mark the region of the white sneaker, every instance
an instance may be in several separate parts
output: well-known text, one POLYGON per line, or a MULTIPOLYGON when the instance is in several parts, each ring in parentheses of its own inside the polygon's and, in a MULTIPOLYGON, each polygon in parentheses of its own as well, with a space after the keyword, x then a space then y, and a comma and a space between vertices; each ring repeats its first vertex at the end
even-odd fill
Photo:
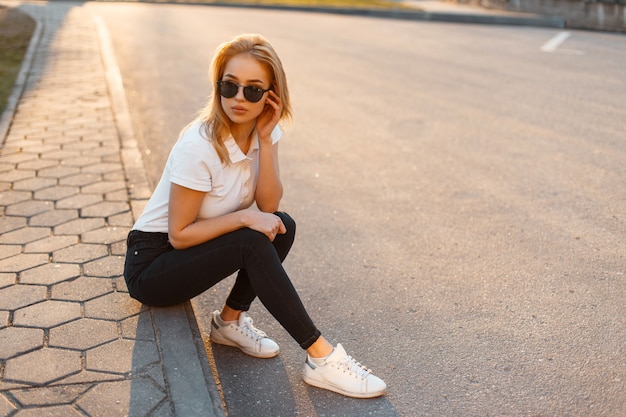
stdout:
POLYGON ((239 320, 231 322, 224 322, 219 315, 220 311, 214 311, 212 320, 210 338, 212 342, 219 344, 236 347, 242 350, 246 354, 259 358, 271 358, 279 355, 279 346, 262 331, 254 327, 252 318, 247 315, 246 312, 241 312, 239 320))
POLYGON ((336 392, 350 397, 359 398, 371 398, 383 395, 386 391, 386 383, 371 373, 371 370, 365 367, 348 355, 341 344, 337 344, 333 352, 325 359, 323 365, 317 365, 313 361, 308 355, 305 364, 303 374, 304 381, 310 385, 336 392))

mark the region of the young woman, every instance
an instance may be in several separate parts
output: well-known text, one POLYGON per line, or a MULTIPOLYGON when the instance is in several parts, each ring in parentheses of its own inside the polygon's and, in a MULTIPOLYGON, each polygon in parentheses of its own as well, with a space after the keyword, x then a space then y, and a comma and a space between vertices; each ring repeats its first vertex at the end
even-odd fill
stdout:
POLYGON ((292 116, 286 77, 281 62, 272 46, 260 35, 242 35, 218 47, 210 69, 215 92, 206 107, 194 121, 184 129, 169 156, 162 177, 144 211, 129 234, 124 274, 130 295, 145 304, 155 306, 169 306, 191 299, 237 271, 237 278, 222 310, 213 312, 210 338, 215 343, 237 347, 247 354, 262 358, 275 357, 279 352, 278 345, 254 325, 247 312, 257 296, 268 310, 307 353, 303 377, 308 384, 358 398, 368 398, 383 395, 387 389, 385 383, 348 355, 339 343, 335 348, 323 337, 307 313, 282 264, 294 241, 295 223, 289 215, 278 211, 283 189, 279 175, 278 144, 283 133, 277 123, 292 116))

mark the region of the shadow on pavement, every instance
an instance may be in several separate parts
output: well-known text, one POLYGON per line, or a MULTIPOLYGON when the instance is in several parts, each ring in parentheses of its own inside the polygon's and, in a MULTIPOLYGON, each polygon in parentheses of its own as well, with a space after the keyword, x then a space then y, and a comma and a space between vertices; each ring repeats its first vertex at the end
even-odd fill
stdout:
POLYGON ((372 399, 357 399, 345 397, 331 392, 307 386, 307 392, 318 416, 368 416, 391 417, 400 416, 386 396, 372 399))
MULTIPOLYGON (((284 364, 280 356, 272 359, 262 360, 248 356, 236 349, 229 347, 213 344, 212 349, 213 355, 223 390, 224 398, 230 415, 240 417, 283 417, 300 415, 292 387, 284 364)), ((306 392, 315 410, 316 416, 400 416, 386 397, 371 399, 353 399, 331 392, 307 386, 306 392)))
POLYGON ((296 403, 285 367, 280 357, 262 360, 247 355, 236 349, 229 347, 213 344, 212 350, 220 380, 224 389, 223 394, 230 416, 246 417, 279 416, 296 415, 296 403))

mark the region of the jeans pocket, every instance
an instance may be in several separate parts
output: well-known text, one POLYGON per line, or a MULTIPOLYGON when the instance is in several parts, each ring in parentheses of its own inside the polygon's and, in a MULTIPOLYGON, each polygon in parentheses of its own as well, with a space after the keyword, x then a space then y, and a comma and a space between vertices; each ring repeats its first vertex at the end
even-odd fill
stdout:
POLYGON ((167 238, 167 234, 159 233, 145 233, 141 236, 137 237, 130 237, 128 240, 129 244, 126 253, 124 269, 124 275, 127 285, 131 282, 147 267, 157 258, 163 254, 173 249, 167 238))

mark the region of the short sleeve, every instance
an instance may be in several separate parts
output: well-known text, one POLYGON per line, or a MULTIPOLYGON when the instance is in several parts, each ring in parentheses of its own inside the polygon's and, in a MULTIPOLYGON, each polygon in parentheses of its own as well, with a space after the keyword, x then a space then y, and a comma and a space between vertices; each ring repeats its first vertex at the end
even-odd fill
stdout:
POLYGON ((209 141, 202 137, 198 137, 191 132, 186 132, 180 139, 174 147, 170 156, 170 181, 178 185, 191 189, 204 192, 209 192, 212 188, 212 180, 211 167, 215 161, 217 154, 213 146, 209 141))

